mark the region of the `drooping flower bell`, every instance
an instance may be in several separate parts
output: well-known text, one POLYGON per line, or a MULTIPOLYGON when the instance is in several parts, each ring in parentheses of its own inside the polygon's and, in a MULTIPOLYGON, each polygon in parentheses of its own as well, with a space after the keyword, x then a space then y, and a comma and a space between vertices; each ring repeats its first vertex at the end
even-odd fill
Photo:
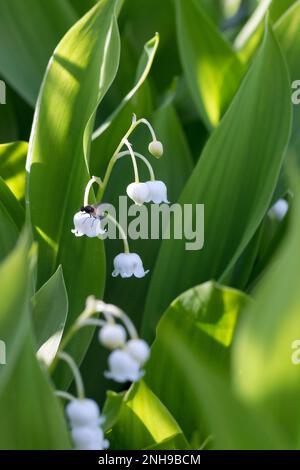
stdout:
POLYGON ((274 217, 278 220, 280 221, 284 218, 288 211, 289 207, 288 203, 285 199, 281 198, 282 199, 277 200, 277 202, 273 205, 269 211, 269 215, 273 216, 274 217))
POLYGON ((99 340, 101 344, 109 349, 115 349, 124 346, 126 339, 126 332, 125 328, 121 325, 114 323, 112 324, 108 323, 102 327, 99 331, 99 340))
POLYGON ((144 374, 144 372, 140 370, 140 365, 128 352, 124 350, 116 349, 109 355, 108 362, 109 366, 109 370, 104 373, 105 377, 111 379, 115 380, 116 382, 123 383, 128 382, 126 381, 134 382, 138 381, 144 374))
POLYGON ((108 448, 109 444, 108 440, 104 439, 104 434, 102 429, 98 427, 92 426, 88 426, 84 427, 77 427, 71 430, 71 434, 76 450, 103 450, 108 448))
POLYGON ((150 349, 146 341, 136 338, 138 339, 132 339, 127 342, 125 347, 125 351, 129 353, 132 358, 138 362, 140 366, 144 365, 147 360, 149 359, 150 353, 150 349))
POLYGON ((75 214, 73 220, 75 229, 72 229, 72 233, 73 233, 78 237, 85 235, 89 237, 96 237, 106 232, 102 229, 100 217, 96 217, 89 213, 83 210, 81 210, 75 214))
POLYGON ((101 417, 99 408, 97 404, 94 400, 90 399, 76 399, 71 401, 66 407, 66 414, 69 420, 72 427, 85 426, 92 425, 96 425, 100 424, 104 419, 101 417))
POLYGON ((167 188, 164 182, 157 180, 153 181, 149 181, 146 183, 148 187, 149 191, 149 195, 146 201, 144 202, 153 202, 156 204, 165 203, 169 203, 167 196, 167 188))
POLYGON ((100 426, 104 422, 104 418, 100 414, 99 408, 96 402, 90 399, 74 399, 66 406, 66 414, 69 420, 71 431, 72 440, 77 450, 99 450, 106 449, 109 445, 108 441, 104 438, 104 433, 100 426))
POLYGON ((132 276, 139 278, 144 277, 150 270, 144 270, 143 264, 141 259, 139 255, 135 253, 119 253, 114 259, 114 270, 111 276, 115 277, 119 275, 123 278, 128 278, 132 276))
POLYGON ((147 184, 148 183, 141 183, 134 182, 128 185, 126 190, 128 197, 130 197, 137 205, 141 205, 145 202, 147 201, 150 196, 150 190, 147 184))

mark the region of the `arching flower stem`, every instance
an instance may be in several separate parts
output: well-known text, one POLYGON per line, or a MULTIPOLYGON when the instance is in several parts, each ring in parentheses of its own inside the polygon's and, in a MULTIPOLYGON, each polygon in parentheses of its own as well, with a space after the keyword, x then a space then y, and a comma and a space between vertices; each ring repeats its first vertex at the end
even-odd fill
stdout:
MULTIPOLYGON (((150 163, 147 159, 146 157, 145 157, 141 154, 135 151, 134 150, 134 155, 138 158, 142 160, 146 165, 149 171, 150 179, 151 181, 155 181, 155 176, 154 171, 150 163)), ((130 154, 130 152, 128 151, 123 151, 118 154, 117 159, 119 159, 130 154)))
POLYGON ((150 123, 146 119, 142 118, 137 121, 136 116, 134 113, 133 117, 132 122, 129 128, 126 133, 117 147, 108 164, 105 175, 103 179, 102 183, 98 192, 97 199, 100 203, 101 202, 109 180, 111 173, 116 162, 118 158, 118 154, 119 154, 124 144, 124 142, 128 140, 130 136, 137 127, 141 124, 145 124, 148 128, 151 134, 152 139, 156 141, 156 136, 154 131, 150 123))
POLYGON ((79 370, 75 362, 71 356, 65 352, 61 351, 57 355, 60 360, 62 360, 67 363, 73 374, 76 386, 78 398, 80 399, 84 399, 85 398, 85 394, 83 381, 79 370))

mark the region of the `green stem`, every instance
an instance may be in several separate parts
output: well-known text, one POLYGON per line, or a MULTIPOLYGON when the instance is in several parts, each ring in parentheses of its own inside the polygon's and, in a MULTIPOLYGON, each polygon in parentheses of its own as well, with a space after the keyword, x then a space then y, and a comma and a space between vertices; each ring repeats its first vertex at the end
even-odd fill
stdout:
POLYGON ((114 223, 118 229, 120 234, 123 241, 124 247, 124 253, 129 254, 130 252, 129 246, 126 234, 123 228, 112 215, 107 212, 106 215, 106 217, 114 223))
POLYGON ((68 354, 62 351, 61 352, 57 354, 58 358, 66 362, 70 368, 73 374, 75 381, 77 392, 78 398, 80 399, 84 399, 85 397, 84 385, 82 379, 80 372, 75 362, 72 357, 68 354))
POLYGON ((67 392, 59 390, 56 390, 55 393, 56 396, 62 398, 66 400, 71 401, 75 400, 76 398, 75 396, 67 392))
MULTIPOLYGON (((146 165, 149 171, 151 181, 155 181, 155 176, 154 171, 150 163, 147 159, 146 157, 139 153, 134 151, 134 155, 142 160, 146 165)), ((119 159, 130 154, 130 152, 128 151, 123 151, 118 154, 117 159, 119 159)))
POLYGON ((123 147, 124 143, 138 126, 143 123, 143 124, 147 125, 153 139, 153 140, 157 140, 153 129, 149 122, 143 118, 138 120, 137 121, 134 114, 134 118, 129 128, 121 141, 117 147, 115 151, 108 164, 107 169, 97 196, 97 199, 100 203, 102 200, 108 183, 114 166, 118 158, 118 155, 123 147))

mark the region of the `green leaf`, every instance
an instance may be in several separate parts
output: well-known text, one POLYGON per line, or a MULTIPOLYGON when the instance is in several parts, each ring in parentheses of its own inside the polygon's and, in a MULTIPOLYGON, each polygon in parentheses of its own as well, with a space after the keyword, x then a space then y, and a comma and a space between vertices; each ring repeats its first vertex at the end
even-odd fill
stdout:
POLYGON ((299 0, 272 0, 272 2, 270 8, 270 15, 273 22, 277 21, 292 5, 298 1, 299 0))
POLYGON ((1 226, 0 235, 0 260, 2 260, 11 250, 14 246, 17 240, 24 221, 24 212, 18 201, 15 198, 13 194, 0 176, 0 228, 1 226))
POLYGON ((299 411, 298 402, 300 389, 299 374, 299 366, 292 361, 292 355, 295 350, 292 343, 300 338, 300 301, 298 280, 299 274, 300 197, 298 176, 294 205, 291 219, 286 236, 279 250, 267 272, 254 293, 255 300, 246 312, 237 334, 233 350, 233 372, 236 389, 242 398, 251 405, 264 409, 287 435, 295 448, 299 445, 299 411))
POLYGON ((7 450, 34 449, 69 449, 69 440, 63 416, 52 389, 44 373, 40 368, 36 359, 32 343, 30 327, 30 306, 29 297, 31 289, 31 268, 33 260, 29 255, 29 246, 28 235, 24 234, 15 249, 0 266, 0 289, 1 307, 0 322, 1 340, 5 342, 6 348, 6 365, 0 368, 0 414, 3 425, 0 430, 0 448, 7 450))
MULTIPOLYGON (((180 396, 181 406, 187 413, 187 404, 191 405, 190 412, 194 417, 199 429, 208 428, 214 449, 230 450, 261 450, 282 449, 289 448, 289 444, 281 432, 267 416, 245 406, 232 392, 229 387, 215 371, 207 365, 200 352, 202 352, 201 343, 198 344, 198 350, 191 350, 189 338, 184 335, 175 323, 169 325, 169 330, 163 334, 164 348, 168 353, 168 371, 172 371, 173 366, 176 365, 178 379, 172 390, 173 394, 180 396), (188 401, 184 393, 188 389, 189 396, 193 396, 193 401, 188 401), (199 419, 203 413, 203 419, 199 419)), ((158 369, 162 363, 157 362, 158 369)), ((192 448, 199 448, 199 445, 192 448)))
MULTIPOLYGON (((260 52, 249 71, 223 120, 208 141, 199 161, 179 199, 180 204, 194 204, 193 221, 195 221, 195 204, 203 203, 205 208, 204 223, 205 240, 203 249, 196 251, 185 250, 186 240, 164 240, 156 264, 147 298, 143 329, 148 337, 152 336, 157 320, 170 301, 183 290, 208 279, 219 279, 236 261, 252 238, 268 209, 279 174, 290 129, 291 105, 288 74, 279 48, 272 31, 268 27, 260 52)), ((202 219, 198 223, 198 231, 202 230, 202 219)))
POLYGON ((215 127, 219 122, 237 89, 243 74, 243 67, 229 44, 220 34, 217 28, 205 14, 197 0, 176 0, 177 35, 181 59, 187 83, 192 97, 200 115, 208 128, 215 127))
POLYGON ((32 300, 33 308, 33 326, 38 350, 37 357, 48 365, 52 362, 57 352, 64 329, 68 310, 68 299, 61 266, 59 266, 57 270, 49 280, 35 294, 32 300))
MULTIPOLYGON (((67 291, 71 293, 68 320, 68 327, 84 308, 86 297, 91 294, 100 297, 103 292, 105 273, 103 243, 98 239, 78 239, 71 233, 73 216, 81 206, 85 186, 89 178, 87 163, 94 115, 97 107, 113 80, 117 70, 119 58, 119 37, 115 14, 115 1, 102 0, 69 30, 57 47, 50 61, 39 97, 35 115, 27 161, 28 177, 28 200, 32 224, 36 229, 35 237, 39 243, 38 286, 46 282, 60 264, 62 264, 67 291)), ((78 361, 82 358, 92 334, 92 330, 82 332, 79 338, 74 340, 70 346, 71 352, 78 361)))
MULTIPOLYGON (((176 339, 172 337, 172 346, 169 340, 166 344, 166 337, 170 335, 170 331, 175 328, 180 336, 180 341, 185 342, 189 345, 189 351, 198 358, 199 364, 203 363, 228 379, 229 369, 229 349, 239 313, 244 307, 247 301, 247 297, 239 291, 223 287, 211 282, 209 282, 189 290, 174 300, 164 314, 158 326, 156 339, 151 347, 151 356, 146 368, 145 382, 170 411, 190 441, 198 439, 198 447, 207 435, 205 427, 201 426, 202 416, 202 411, 194 407, 197 397, 193 388, 183 380, 180 359, 170 352, 170 348, 176 350, 178 345, 176 339), (184 407, 182 405, 184 396, 184 407)), ((197 375, 197 368, 193 371, 197 375)))
POLYGON ((6 88, 6 105, 0 105, 0 143, 4 143, 13 141, 18 139, 18 127, 16 114, 14 105, 13 105, 11 100, 12 94, 7 85, 6 88))
MULTIPOLYGON (((299 40, 298 40, 300 32, 300 1, 298 0, 291 8, 287 10, 286 14, 281 17, 275 26, 275 30, 278 40, 283 51, 287 62, 290 74, 290 80, 291 86, 294 81, 298 80, 300 75, 299 56, 300 51, 299 40)), ((293 120, 292 133, 289 145, 289 153, 290 153, 296 156, 300 153, 300 141, 298 129, 300 124, 300 109, 299 104, 293 106, 293 120)), ((295 89, 291 89, 291 93, 295 93, 295 89)))
POLYGON ((104 171, 109 160, 129 126, 131 122, 133 113, 137 113, 140 116, 147 114, 151 105, 150 91, 146 80, 151 69, 152 65, 159 43, 159 36, 157 34, 145 44, 143 53, 140 59, 135 81, 132 88, 123 99, 117 108, 93 134, 91 162, 93 168, 99 173, 99 168, 104 171))
MULTIPOLYGON (((168 440, 168 448, 172 448, 172 444, 176 449, 185 449, 189 447, 183 435, 181 430, 174 419, 160 401, 146 385, 142 380, 139 383, 134 385, 126 394, 121 403, 118 402, 119 407, 117 416, 114 421, 112 428, 108 431, 107 436, 110 442, 110 449, 134 449, 138 450, 162 443, 168 440), (174 446, 175 441, 177 446, 174 446)), ((108 399, 104 409, 104 413, 109 412, 111 407, 116 408, 116 398, 113 396, 108 399)))
POLYGON ((66 0, 29 0, 25 2, 21 0, 11 0, 7 2, 0 2, 0 72, 8 83, 30 104, 34 106, 46 67, 53 50, 60 39, 77 18, 66 0), (35 35, 38 30, 38 39, 35 35))
POLYGON ((0 174, 10 189, 18 200, 23 200, 25 196, 25 164, 28 147, 27 142, 15 142, 11 143, 0 145, 0 174))
POLYGON ((244 63, 249 62, 254 53, 257 49, 263 37, 264 33, 265 17, 269 8, 272 3, 272 0, 263 0, 258 3, 257 7, 236 37, 234 43, 234 47, 237 53, 240 60, 244 63))

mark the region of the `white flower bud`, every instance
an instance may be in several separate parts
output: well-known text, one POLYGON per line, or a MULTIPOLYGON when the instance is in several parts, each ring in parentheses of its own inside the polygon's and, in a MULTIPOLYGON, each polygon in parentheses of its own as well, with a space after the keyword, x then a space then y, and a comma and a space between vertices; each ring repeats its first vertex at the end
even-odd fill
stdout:
POLYGON ((109 368, 110 370, 105 372, 105 377, 115 380, 117 382, 123 383, 128 381, 133 382, 138 381, 144 373, 140 371, 140 367, 138 362, 132 358, 130 354, 124 350, 117 349, 111 353, 108 359, 109 368))
POLYGON ((102 345, 110 349, 115 349, 124 345, 126 340, 126 331, 122 325, 114 324, 110 324, 108 323, 101 328, 99 332, 99 340, 102 345))
POLYGON ((156 180, 154 181, 148 181, 146 184, 148 185, 149 191, 149 196, 147 200, 144 202, 148 202, 152 201, 156 204, 165 203, 169 203, 167 196, 167 189, 166 185, 162 181, 156 180))
POLYGON ((163 154, 163 146, 161 142, 157 140, 155 140, 149 143, 148 149, 151 155, 152 155, 157 158, 160 158, 163 154))
POLYGON ((135 277, 140 278, 144 277, 150 270, 144 270, 143 264, 141 258, 135 253, 122 253, 117 255, 114 259, 114 270, 112 274, 113 278, 120 274, 122 278, 126 278, 130 277, 134 275, 135 277))
POLYGON ((100 418, 100 412, 99 408, 97 404, 94 400, 90 399, 77 399, 70 401, 66 408, 66 414, 69 420, 72 427, 84 426, 91 425, 98 425, 100 418))
POLYGON ((140 339, 131 339, 126 343, 125 350, 129 353, 131 357, 137 361, 140 365, 141 366, 149 359, 150 353, 150 349, 148 345, 144 340, 140 339))
POLYGON ((273 205, 269 211, 269 215, 274 216, 277 220, 281 221, 285 216, 288 211, 289 207, 288 202, 284 199, 281 198, 273 205))
POLYGON ((128 197, 130 197, 137 205, 141 205, 148 199, 149 195, 149 189, 147 184, 145 183, 137 183, 133 182, 127 186, 127 190, 126 190, 128 197))

